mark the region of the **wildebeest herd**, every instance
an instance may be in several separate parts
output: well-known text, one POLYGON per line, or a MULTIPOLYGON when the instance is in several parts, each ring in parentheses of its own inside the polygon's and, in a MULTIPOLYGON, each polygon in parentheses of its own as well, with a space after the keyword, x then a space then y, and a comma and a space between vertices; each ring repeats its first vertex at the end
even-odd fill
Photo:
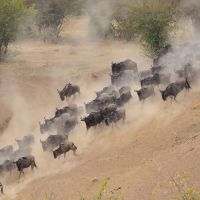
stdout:
MULTIPOLYGON (((45 152, 52 152, 54 159, 58 158, 61 154, 67 155, 65 154, 71 150, 76 155, 77 146, 72 142, 68 141, 68 136, 74 129, 79 122, 84 122, 87 130, 93 127, 96 127, 101 124, 107 126, 113 125, 121 120, 124 121, 126 117, 126 111, 124 106, 132 99, 132 88, 136 93, 140 101, 144 102, 146 99, 156 95, 155 89, 166 87, 164 90, 160 90, 161 97, 165 102, 168 97, 175 100, 178 94, 184 89, 187 91, 192 88, 190 84, 196 80, 197 74, 195 70, 190 63, 186 63, 179 71, 174 70, 174 74, 177 80, 172 81, 172 74, 167 70, 167 66, 160 65, 159 59, 173 48, 170 45, 162 48, 158 51, 153 63, 153 65, 149 70, 139 71, 138 68, 137 63, 129 59, 118 63, 112 63, 111 70, 111 85, 105 87, 101 90, 96 92, 96 97, 82 107, 80 107, 75 104, 70 104, 62 108, 56 108, 54 116, 49 119, 44 118, 44 122, 39 124, 41 134, 50 133, 50 134, 45 141, 40 140, 42 149, 45 152), (135 85, 139 85, 140 89, 136 90, 135 85), (83 116, 86 112, 87 116, 83 116)), ((31 146, 34 144, 35 140, 34 136, 30 134, 25 136, 20 140, 16 140, 19 149, 14 150, 13 146, 9 145, 0 149, 0 158, 7 158, 0 166, 0 173, 12 172, 12 170, 16 168, 20 173, 20 175, 24 173, 23 169, 30 167, 33 169, 37 166, 33 155, 31 146)), ((80 86, 67 83, 61 91, 57 90, 61 101, 67 100, 73 96, 73 98, 78 97, 81 93, 80 86)))

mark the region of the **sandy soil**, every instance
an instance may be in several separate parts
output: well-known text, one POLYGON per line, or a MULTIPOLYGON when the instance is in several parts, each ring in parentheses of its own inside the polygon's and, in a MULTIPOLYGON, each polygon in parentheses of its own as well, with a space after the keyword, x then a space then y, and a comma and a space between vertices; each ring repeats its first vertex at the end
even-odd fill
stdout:
POLYGON ((186 172, 192 185, 200 187, 199 175, 200 171, 199 164, 200 148, 198 144, 200 140, 199 134, 200 130, 199 119, 200 115, 199 88, 195 84, 189 95, 179 94, 178 103, 162 102, 158 90, 156 96, 143 104, 139 103, 135 93, 133 100, 126 106, 127 112, 127 118, 125 123, 120 123, 114 128, 99 127, 86 133, 84 124, 80 123, 71 135, 69 139, 78 145, 78 156, 74 157, 71 153, 65 158, 54 160, 51 154, 43 153, 39 140, 44 138, 48 135, 40 135, 38 123, 44 116, 48 117, 52 115, 56 107, 63 106, 68 102, 61 102, 55 89, 62 88, 65 82, 72 81, 80 85, 82 93, 80 97, 69 101, 81 105, 95 96, 95 91, 110 83, 110 66, 112 61, 116 62, 128 58, 132 59, 137 62, 140 69, 150 67, 151 61, 143 55, 143 51, 136 44, 123 42, 94 41, 87 37, 86 20, 75 19, 72 23, 73 29, 66 26, 63 33, 64 37, 62 44, 52 45, 44 44, 38 41, 25 41, 16 43, 11 46, 10 60, 0 65, 0 85, 1 103, 0 124, 7 124, 2 128, 0 145, 15 144, 14 140, 30 132, 34 134, 37 139, 33 152, 39 168, 33 173, 29 170, 25 170, 25 178, 18 181, 18 173, 14 172, 11 176, 7 175, 1 179, 5 186, 5 199, 28 200, 45 200, 45 194, 53 194, 53 200, 79 200, 81 195, 89 196, 97 191, 103 180, 110 178, 108 192, 120 187, 119 191, 124 200, 169 199, 175 192, 170 183, 170 178, 178 172, 186 172))

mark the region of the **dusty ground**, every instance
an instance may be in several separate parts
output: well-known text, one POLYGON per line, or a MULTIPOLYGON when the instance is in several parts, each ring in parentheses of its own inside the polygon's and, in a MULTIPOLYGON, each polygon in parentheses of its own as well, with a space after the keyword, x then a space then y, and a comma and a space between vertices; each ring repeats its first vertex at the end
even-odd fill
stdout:
POLYGON ((34 153, 39 169, 32 173, 27 169, 25 178, 18 182, 18 173, 14 172, 11 176, 1 177, 5 187, 5 199, 28 200, 45 200, 45 194, 53 194, 55 200, 79 200, 81 195, 88 196, 96 192, 103 180, 110 177, 109 191, 121 187, 120 192, 124 200, 170 199, 173 195, 174 191, 170 183, 170 178, 178 172, 186 172, 192 185, 200 187, 199 169, 200 162, 199 158, 200 152, 199 141, 200 126, 199 122, 200 112, 200 93, 197 85, 193 85, 193 91, 185 97, 184 93, 180 95, 178 104, 162 103, 159 93, 152 99, 141 105, 135 95, 133 99, 127 106, 127 119, 125 123, 121 123, 112 129, 102 127, 95 130, 91 130, 86 134, 85 125, 80 123, 69 139, 78 144, 78 156, 69 155, 66 159, 53 160, 52 155, 43 153, 38 139, 47 137, 39 134, 38 123, 45 116, 50 117, 58 106, 66 106, 67 102, 61 103, 56 92, 56 88, 62 88, 66 81, 72 81, 78 83, 81 87, 82 93, 80 98, 73 100, 80 105, 94 97, 94 91, 110 83, 110 66, 112 61, 118 61, 128 58, 135 60, 140 68, 146 68, 151 64, 150 60, 143 55, 143 51, 136 45, 132 43, 117 42, 93 41, 87 37, 87 31, 84 20, 73 20, 73 27, 69 30, 67 25, 64 31, 64 39, 62 44, 52 45, 44 44, 38 41, 27 41, 19 42, 11 46, 10 59, 5 63, 0 65, 0 77, 1 83, 0 87, 1 101, 1 123, 0 130, 2 135, 0 145, 15 144, 14 139, 30 132, 35 134, 37 141, 34 147, 34 153))

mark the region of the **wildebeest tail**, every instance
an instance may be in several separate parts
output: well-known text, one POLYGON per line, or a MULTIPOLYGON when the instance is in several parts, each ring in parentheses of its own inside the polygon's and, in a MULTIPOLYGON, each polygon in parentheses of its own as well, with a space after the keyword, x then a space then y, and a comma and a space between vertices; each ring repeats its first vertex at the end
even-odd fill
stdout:
POLYGON ((191 89, 191 87, 189 83, 187 78, 186 77, 185 84, 185 89, 191 89))

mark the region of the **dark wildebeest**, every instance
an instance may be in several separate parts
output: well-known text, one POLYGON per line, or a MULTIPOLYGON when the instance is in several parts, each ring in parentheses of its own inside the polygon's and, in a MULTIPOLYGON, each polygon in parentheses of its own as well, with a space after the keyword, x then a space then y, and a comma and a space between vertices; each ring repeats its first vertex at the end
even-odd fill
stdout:
POLYGON ((1 149, 0 150, 0 157, 5 157, 10 156, 13 152, 13 146, 11 145, 7 145, 9 146, 6 146, 1 149))
POLYGON ((170 45, 171 44, 167 45, 158 49, 156 52, 156 54, 153 60, 153 64, 156 65, 158 65, 161 58, 166 55, 166 54, 172 50, 172 46, 170 45))
POLYGON ((8 160, 4 161, 0 166, 0 173, 2 174, 7 172, 11 173, 12 171, 15 167, 14 163, 12 162, 14 161, 8 160))
POLYGON ((10 155, 10 159, 13 160, 20 159, 18 158, 23 157, 31 155, 32 151, 32 148, 30 147, 24 147, 26 148, 21 148, 15 151, 10 155))
POLYGON ((141 87, 153 85, 158 85, 163 84, 165 85, 170 83, 171 75, 168 73, 164 73, 162 74, 154 74, 154 75, 140 81, 141 85, 141 87))
POLYGON ((86 104, 85 105, 86 112, 89 114, 89 113, 99 111, 104 108, 108 105, 111 104, 115 104, 117 101, 117 99, 115 95, 110 94, 106 94, 104 93, 94 100, 86 104))
POLYGON ((28 157, 23 157, 18 159, 15 163, 19 172, 20 172, 19 177, 20 179, 22 172, 23 174, 24 176, 24 171, 22 171, 26 168, 31 167, 32 171, 34 168, 37 168, 37 165, 36 165, 34 156, 26 156, 28 157))
POLYGON ((151 69, 152 74, 159 74, 164 70, 164 66, 160 65, 156 66, 152 66, 151 69))
POLYGON ((59 118, 55 118, 54 123, 55 121, 55 127, 58 134, 65 134, 63 135, 67 134, 74 129, 78 122, 77 118, 76 116, 72 116, 66 113, 66 114, 61 115, 59 118))
POLYGON ((104 116, 100 113, 102 112, 94 112, 90 113, 87 117, 83 118, 81 118, 81 121, 84 121, 86 125, 87 130, 94 126, 95 126, 95 127, 103 122, 104 122, 104 116))
POLYGON ((32 134, 30 134, 25 136, 21 139, 23 140, 16 139, 16 141, 18 145, 19 148, 23 148, 27 147, 31 145, 35 142, 35 138, 34 137, 32 134))
POLYGON ((160 90, 162 98, 165 102, 169 96, 170 98, 171 96, 171 100, 173 97, 176 102, 176 96, 185 88, 188 92, 190 88, 191 90, 191 87, 187 79, 184 81, 176 82, 169 84, 165 90, 161 91, 160 90))
POLYGON ((119 63, 112 63, 112 73, 115 74, 119 73, 123 71, 130 70, 137 74, 138 72, 137 63, 136 63, 133 61, 129 59, 126 60, 119 63))
POLYGON ((63 101, 69 97, 70 97, 75 94, 78 93, 80 94, 80 87, 77 85, 73 85, 70 83, 68 83, 61 91, 57 90, 59 94, 61 100, 63 101))
POLYGON ((159 74, 154 74, 154 75, 141 80, 140 82, 141 86, 142 87, 152 85, 158 85, 162 82, 160 82, 160 78, 159 74))
POLYGON ((145 71, 141 71, 139 74, 140 80, 144 79, 152 75, 152 71, 150 70, 143 70, 145 71))
POLYGON ((120 97, 117 99, 117 103, 120 107, 121 106, 127 103, 127 101, 128 103, 131 98, 132 98, 131 89, 131 88, 127 86, 123 86, 125 87, 120 88, 119 93, 120 93, 120 97))
POLYGON ((138 80, 138 74, 134 74, 131 70, 127 70, 116 74, 111 74, 111 84, 118 87, 121 86, 125 85, 130 84, 138 80))
POLYGON ((142 88, 139 90, 135 90, 135 91, 137 94, 140 101, 143 101, 148 98, 152 96, 155 96, 154 88, 152 87, 148 87, 146 88, 142 88))
POLYGON ((71 142, 64 144, 60 144, 58 148, 57 149, 53 151, 53 154, 55 159, 59 156, 63 154, 64 154, 64 158, 66 157, 66 153, 71 150, 73 151, 74 155, 75 155, 77 148, 74 144, 73 142, 71 142))
POLYGON ((54 118, 60 117, 62 114, 68 113, 69 115, 76 116, 80 113, 81 113, 81 107, 76 106, 78 105, 72 104, 71 105, 64 107, 60 109, 58 109, 56 108, 55 116, 54 118))
POLYGON ((100 111, 100 114, 105 118, 103 119, 107 118, 107 116, 111 113, 116 111, 118 107, 119 106, 115 104, 111 104, 109 105, 105 108, 100 111))
POLYGON ((117 97, 119 96, 119 93, 114 86, 111 85, 111 86, 104 87, 101 91, 97 92, 96 93, 98 99, 101 95, 105 94, 112 95, 113 95, 117 97))
POLYGON ((68 138, 68 136, 66 135, 51 135, 44 141, 40 140, 44 152, 46 151, 50 151, 57 147, 58 146, 62 143, 66 143, 65 142, 68 138))
POLYGON ((105 119, 106 124, 109 125, 111 123, 115 123, 122 119, 124 122, 126 115, 126 113, 124 108, 119 108, 114 111, 108 114, 105 119))

